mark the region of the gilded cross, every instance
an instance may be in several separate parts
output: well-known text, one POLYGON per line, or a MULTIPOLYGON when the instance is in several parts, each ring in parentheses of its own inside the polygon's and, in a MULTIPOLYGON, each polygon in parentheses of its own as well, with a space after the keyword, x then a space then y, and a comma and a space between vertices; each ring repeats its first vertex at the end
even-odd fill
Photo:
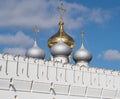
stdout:
POLYGON ((61 3, 61 4, 58 8, 60 15, 60 19, 62 19, 63 15, 63 14, 66 10, 64 7, 63 3, 61 3))
POLYGON ((39 32, 39 28, 36 26, 35 25, 34 32, 37 33, 39 32))
POLYGON ((34 38, 36 42, 37 38, 37 33, 40 31, 38 27, 36 25, 34 29, 35 34, 35 38, 34 38))

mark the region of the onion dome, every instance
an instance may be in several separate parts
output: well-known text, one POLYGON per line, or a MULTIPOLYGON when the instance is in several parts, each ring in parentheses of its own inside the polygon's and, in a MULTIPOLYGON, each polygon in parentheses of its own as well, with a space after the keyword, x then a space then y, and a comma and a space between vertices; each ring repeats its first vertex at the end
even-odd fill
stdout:
POLYGON ((92 54, 87 50, 84 48, 84 39, 82 37, 82 43, 81 48, 74 53, 73 58, 74 59, 76 63, 80 62, 84 62, 82 61, 89 63, 90 62, 92 58, 92 54))
POLYGON ((61 38, 62 40, 65 44, 66 44, 72 49, 74 46, 74 42, 73 38, 66 33, 65 33, 63 28, 64 22, 62 22, 62 19, 59 23, 59 31, 54 35, 50 38, 49 38, 48 42, 48 46, 51 48, 53 46, 57 43, 58 43, 61 38))
POLYGON ((43 59, 45 56, 45 52, 40 48, 38 46, 36 41, 34 41, 34 43, 33 47, 29 49, 26 53, 26 56, 29 57, 43 59))
POLYGON ((55 56, 68 56, 71 52, 71 48, 60 39, 58 42, 59 43, 57 43, 53 46, 52 46, 50 50, 52 55, 55 56))
POLYGON ((84 61, 89 63, 90 62, 92 58, 92 54, 87 50, 84 48, 83 43, 81 47, 78 51, 75 52, 73 58, 75 61, 76 62, 80 61, 84 61))
POLYGON ((37 39, 35 38, 37 38, 37 34, 39 31, 39 30, 36 26, 34 30, 35 32, 35 36, 34 43, 33 47, 29 49, 26 53, 26 56, 29 57, 43 59, 45 57, 45 53, 42 49, 38 47, 37 43, 37 39))

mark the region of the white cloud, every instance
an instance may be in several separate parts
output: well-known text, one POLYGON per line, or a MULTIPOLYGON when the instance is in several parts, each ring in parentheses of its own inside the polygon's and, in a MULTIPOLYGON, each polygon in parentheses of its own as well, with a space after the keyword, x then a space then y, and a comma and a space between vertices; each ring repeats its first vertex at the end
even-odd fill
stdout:
POLYGON ((8 45, 12 46, 25 47, 25 48, 30 47, 33 43, 33 39, 23 33, 23 32, 20 31, 18 32, 14 35, 8 34, 4 35, 0 35, 0 45, 7 45, 8 47, 8 45))
POLYGON ((101 23, 105 21, 105 20, 109 20, 111 16, 110 15, 109 11, 103 11, 100 9, 93 9, 91 14, 90 15, 90 19, 88 19, 97 23, 101 23))
POLYGON ((26 49, 22 48, 5 48, 4 50, 3 48, 3 53, 8 53, 12 55, 19 55, 24 56, 26 51, 26 49))
POLYGON ((0 45, 6 46, 8 47, 3 49, 3 53, 8 53, 14 55, 20 55, 24 56, 27 48, 32 46, 33 42, 33 39, 23 33, 23 32, 20 31, 18 32, 14 35, 8 34, 4 35, 0 35, 0 45))
POLYGON ((99 58, 103 58, 104 60, 115 61, 120 61, 120 51, 116 50, 115 50, 109 49, 111 50, 107 50, 103 52, 101 52, 103 53, 98 56, 99 58))
POLYGON ((37 24, 38 24, 42 27, 46 27, 47 28, 53 26, 55 26, 55 22, 54 21, 56 18, 56 16, 51 14, 53 13, 54 13, 53 8, 56 9, 53 3, 54 0, 47 2, 49 1, 43 0, 11 0, 11 2, 8 1, 10 0, 4 0, 6 1, 1 1, 0 5, 5 5, 0 7, 0 22, 1 20, 0 26, 17 26, 15 25, 20 26, 18 25, 23 26, 33 26, 37 24), (51 12, 52 10, 52 13, 51 12))
MULTIPOLYGON (((57 0, 10 0, 12 1, 6 0, 4 0, 0 2, 0 25, 1 27, 12 26, 26 26, 28 27, 33 26, 37 24, 38 25, 42 28, 51 28, 55 27, 58 22, 59 18, 59 17, 57 10, 58 2, 57 0)), ((71 3, 65 2, 64 4, 67 10, 66 14, 64 16, 65 23, 67 24, 66 27, 71 29, 78 28, 82 27, 85 24, 89 22, 101 23, 105 21, 110 18, 110 14, 106 11, 102 9, 92 9, 82 5, 75 3, 71 3)))

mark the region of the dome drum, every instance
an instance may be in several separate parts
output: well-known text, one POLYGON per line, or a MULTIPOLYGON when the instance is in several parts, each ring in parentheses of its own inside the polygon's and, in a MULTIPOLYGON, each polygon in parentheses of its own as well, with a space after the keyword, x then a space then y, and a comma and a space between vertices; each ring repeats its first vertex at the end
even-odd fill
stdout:
POLYGON ((68 63, 69 62, 69 58, 66 56, 61 56, 63 55, 59 56, 55 56, 55 58, 53 55, 53 60, 51 61, 55 61, 63 63, 68 63))

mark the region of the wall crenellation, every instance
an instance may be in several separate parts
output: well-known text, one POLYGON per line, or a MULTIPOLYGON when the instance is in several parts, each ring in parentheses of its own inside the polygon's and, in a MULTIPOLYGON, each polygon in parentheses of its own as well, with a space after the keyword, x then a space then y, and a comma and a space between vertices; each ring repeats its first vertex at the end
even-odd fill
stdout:
POLYGON ((47 81, 61 83, 65 83, 75 85, 83 86, 87 86, 105 88, 120 89, 119 82, 120 84, 120 74, 118 71, 106 70, 97 68, 89 67, 90 68, 84 67, 79 67, 78 65, 64 64, 63 64, 59 62, 48 61, 36 59, 31 58, 27 58, 19 56, 16 56, 14 57, 8 54, 0 54, 0 78, 5 77, 5 78, 9 78, 26 79, 30 80, 29 79, 37 81, 47 81))

